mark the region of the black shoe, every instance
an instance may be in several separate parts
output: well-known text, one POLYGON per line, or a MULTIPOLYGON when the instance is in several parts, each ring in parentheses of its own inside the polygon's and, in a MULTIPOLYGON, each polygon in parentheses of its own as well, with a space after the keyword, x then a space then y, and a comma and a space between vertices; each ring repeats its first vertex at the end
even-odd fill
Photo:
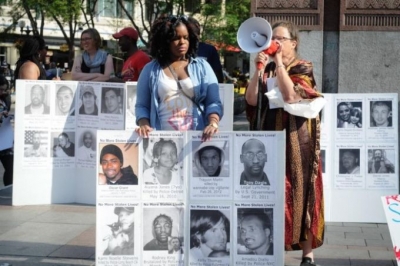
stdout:
POLYGON ((321 266, 316 264, 315 265, 315 261, 314 263, 311 258, 307 257, 303 257, 300 266, 321 266))

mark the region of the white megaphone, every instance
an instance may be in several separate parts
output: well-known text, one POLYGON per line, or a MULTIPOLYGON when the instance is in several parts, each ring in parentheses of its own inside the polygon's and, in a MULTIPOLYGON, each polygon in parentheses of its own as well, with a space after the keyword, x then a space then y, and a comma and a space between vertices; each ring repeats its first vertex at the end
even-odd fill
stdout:
MULTIPOLYGON (((272 29, 270 23, 266 20, 262 18, 258 17, 252 17, 243 22, 240 26, 237 33, 237 41, 240 48, 244 51, 248 53, 257 53, 262 51, 269 55, 274 55, 279 48, 279 44, 272 40, 272 29)), ((258 69, 262 69, 262 64, 260 61, 257 65, 258 69)))

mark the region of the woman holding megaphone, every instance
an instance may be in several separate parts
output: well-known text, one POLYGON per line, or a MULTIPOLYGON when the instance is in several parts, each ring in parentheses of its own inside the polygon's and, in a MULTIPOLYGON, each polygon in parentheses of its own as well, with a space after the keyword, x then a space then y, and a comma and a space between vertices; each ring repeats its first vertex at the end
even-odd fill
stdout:
POLYGON ((313 72, 313 67, 311 62, 300 59, 297 53, 299 42, 299 34, 295 25, 287 21, 275 23, 272 27, 272 34, 271 41, 277 44, 277 51, 269 54, 264 51, 259 52, 255 59, 255 63, 258 67, 250 81, 246 93, 246 100, 248 104, 247 115, 251 130, 266 130, 271 131, 286 130, 286 170, 285 191, 286 195, 285 212, 285 250, 303 250, 303 256, 300 266, 314 265, 313 249, 323 245, 324 227, 324 209, 322 175, 320 160, 320 122, 319 115, 315 118, 309 118, 293 115, 287 112, 282 108, 272 105, 264 93, 273 88, 277 87, 282 96, 284 102, 291 104, 299 102, 303 99, 311 99, 322 96, 317 90, 313 72), (263 93, 260 102, 258 102, 259 89, 263 93), (260 116, 257 116, 257 107, 261 108, 260 116))

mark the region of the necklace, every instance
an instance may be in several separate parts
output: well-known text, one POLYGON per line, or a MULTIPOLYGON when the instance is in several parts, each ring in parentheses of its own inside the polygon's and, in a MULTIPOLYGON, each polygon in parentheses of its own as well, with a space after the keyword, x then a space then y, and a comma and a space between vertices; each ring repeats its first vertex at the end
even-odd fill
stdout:
POLYGON ((180 60, 181 63, 178 65, 180 66, 174 67, 172 62, 170 65, 174 71, 178 70, 184 67, 185 65, 186 67, 186 60, 180 60))

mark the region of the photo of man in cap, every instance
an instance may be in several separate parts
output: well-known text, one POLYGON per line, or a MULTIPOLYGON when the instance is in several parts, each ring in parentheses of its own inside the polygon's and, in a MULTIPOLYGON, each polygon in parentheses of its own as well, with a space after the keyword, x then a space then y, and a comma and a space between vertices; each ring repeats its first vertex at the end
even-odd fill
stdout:
POLYGON ((108 237, 108 244, 106 249, 102 255, 134 255, 134 217, 135 219, 134 211, 134 207, 115 207, 114 212, 118 217, 118 221, 109 225, 111 231, 111 235, 110 235, 104 239, 106 241, 108 237))
POLYGON ((98 107, 96 102, 97 98, 97 97, 92 86, 86 86, 82 88, 81 89, 80 94, 80 98, 82 102, 82 104, 80 108, 79 109, 79 114, 88 115, 98 115, 98 107))
POLYGON ((137 81, 141 71, 146 64, 151 61, 150 57, 144 52, 138 49, 137 44, 138 37, 138 33, 133 27, 127 27, 112 35, 114 38, 118 40, 118 44, 121 50, 121 51, 125 53, 127 59, 124 63, 121 73, 121 78, 115 78, 109 80, 112 82, 118 82, 137 81))
POLYGON ((124 168, 122 168, 124 161, 123 154, 120 148, 113 144, 108 144, 102 148, 100 155, 100 162, 102 169, 102 173, 99 174, 99 185, 138 185, 138 179, 131 166, 130 165, 124 168))

